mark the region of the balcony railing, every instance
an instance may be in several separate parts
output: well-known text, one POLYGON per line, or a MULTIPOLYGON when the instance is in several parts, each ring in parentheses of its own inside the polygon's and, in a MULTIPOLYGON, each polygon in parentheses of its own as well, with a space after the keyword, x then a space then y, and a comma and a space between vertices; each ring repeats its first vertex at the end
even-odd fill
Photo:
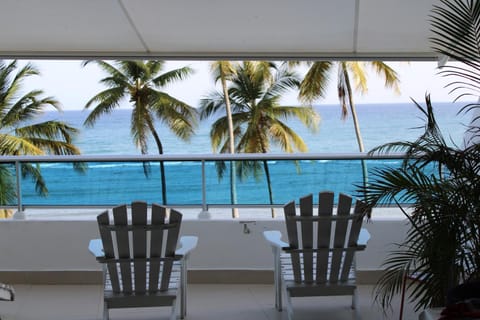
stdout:
POLYGON ((99 207, 140 200, 165 204, 172 206, 201 206, 205 212, 210 206, 227 207, 275 207, 309 193, 316 193, 322 190, 331 190, 355 195, 357 186, 363 183, 362 160, 366 163, 368 169, 390 166, 398 166, 404 158, 403 154, 395 154, 376 156, 359 153, 347 154, 234 154, 205 155, 191 154, 187 155, 71 156, 9 156, 0 158, 0 165, 9 170, 17 193, 16 202, 3 207, 17 207, 20 212, 29 207, 99 207), (21 176, 27 166, 34 166, 39 168, 48 189, 48 195, 40 195, 31 176, 21 176), (231 171, 232 165, 241 163, 257 164, 257 174, 236 167, 237 174, 232 182, 231 171), (165 168, 166 200, 162 197, 160 162, 163 162, 165 168), (265 162, 270 176, 271 199, 265 171, 265 162), (221 161, 225 164, 222 178, 218 172, 218 165, 221 161), (233 184, 235 197, 231 197, 233 184))

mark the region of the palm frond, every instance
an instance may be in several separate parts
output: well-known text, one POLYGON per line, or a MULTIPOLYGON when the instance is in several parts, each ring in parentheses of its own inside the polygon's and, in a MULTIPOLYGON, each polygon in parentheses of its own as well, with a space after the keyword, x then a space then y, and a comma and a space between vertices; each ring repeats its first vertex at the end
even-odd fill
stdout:
MULTIPOLYGON (((76 128, 59 121, 53 121, 35 122, 38 116, 48 107, 52 107, 58 111, 61 111, 60 103, 52 97, 42 97, 44 91, 38 90, 32 90, 24 93, 21 86, 23 81, 27 77, 39 74, 38 70, 30 64, 25 65, 17 71, 17 62, 13 61, 9 64, 0 63, 0 123, 5 133, 0 134, 0 155, 43 155, 47 154, 60 155, 80 154, 80 150, 73 144, 73 138, 77 132, 76 128)), ((38 165, 22 164, 22 175, 31 177, 35 184, 36 191, 42 195, 46 195, 48 191, 45 182, 38 165)), ((1 189, 0 196, 4 201, 13 197, 12 191, 1 189)), ((8 174, 4 173, 2 184, 6 185, 10 184, 8 174)), ((86 166, 79 164, 74 164, 74 168, 78 170, 84 170, 86 166)))
POLYGON ((368 86, 367 75, 365 67, 365 63, 361 61, 347 61, 344 63, 340 63, 341 66, 344 67, 348 74, 352 77, 354 81, 354 88, 362 94, 365 94, 368 90, 368 86))
POLYGON ((97 60, 87 60, 82 63, 83 66, 87 66, 88 64, 93 63, 97 64, 97 66, 107 74, 109 75, 109 77, 120 79, 125 82, 128 82, 128 78, 118 69, 112 64, 105 62, 107 61, 97 60))
POLYGON ((390 303, 394 295, 398 294, 398 287, 401 273, 414 274, 422 280, 410 284, 409 296, 417 311, 427 307, 444 305, 448 290, 473 275, 478 275, 480 260, 474 250, 469 250, 470 244, 480 244, 480 235, 471 218, 478 223, 479 209, 480 179, 478 175, 478 154, 480 147, 474 145, 464 150, 455 146, 451 147, 446 144, 434 115, 433 107, 427 95, 426 100, 426 108, 416 105, 425 118, 424 132, 414 141, 396 142, 375 148, 376 152, 388 152, 392 150, 403 150, 408 155, 400 167, 390 167, 372 170, 368 185, 359 186, 359 194, 366 194, 366 201, 372 206, 379 204, 396 204, 401 207, 405 203, 411 203, 411 212, 402 209, 411 226, 404 241, 399 245, 400 251, 392 251, 385 261, 387 275, 381 278, 376 288, 377 300, 384 308, 390 303))
POLYGON ((134 79, 139 80, 143 83, 145 83, 152 79, 152 74, 147 66, 144 61, 140 60, 118 60, 114 62, 118 67, 120 72, 124 75, 124 78, 130 80, 134 79))
MULTIPOLYGON (((142 154, 148 154, 148 133, 150 132, 150 128, 153 127, 153 116, 146 107, 141 105, 137 105, 132 111, 130 128, 132 137, 136 147, 139 148, 142 154)), ((159 150, 161 154, 162 150, 159 150)))
POLYGON ((288 91, 299 88, 300 84, 300 80, 299 76, 295 73, 290 71, 284 67, 282 67, 276 72, 274 81, 271 84, 265 91, 264 96, 265 98, 276 97, 280 98, 284 94, 288 91))
POLYGON ((145 63, 146 67, 150 72, 150 74, 154 76, 163 70, 165 63, 165 61, 163 60, 147 60, 145 63))
POLYGON ((329 74, 333 64, 329 61, 320 61, 312 64, 300 85, 299 100, 307 104, 311 103, 317 99, 321 97, 325 96, 328 85, 330 79, 329 74))
POLYGON ((223 77, 225 77, 228 81, 236 72, 237 65, 235 62, 218 60, 216 61, 211 63, 210 66, 210 71, 216 83, 217 82, 223 77))
POLYGON ((337 88, 337 92, 340 104, 341 110, 341 119, 344 120, 347 118, 350 104, 350 98, 352 93, 353 95, 352 89, 349 84, 349 75, 347 66, 347 62, 339 62, 338 65, 337 88))
POLYGON ((34 164, 23 163, 21 169, 21 173, 23 178, 25 178, 30 177, 31 179, 35 184, 35 188, 36 192, 40 194, 42 196, 47 196, 48 194, 48 189, 45 181, 41 173, 41 169, 39 164, 33 165, 34 164))
POLYGON ((0 154, 3 155, 44 155, 44 151, 40 148, 27 140, 15 136, 4 134, 0 134, 0 154))
POLYGON ((318 131, 318 127, 321 119, 319 114, 310 106, 279 106, 271 110, 275 117, 282 118, 288 120, 294 118, 298 119, 303 125, 312 132, 315 133, 318 131))
POLYGON ((227 137, 228 131, 228 127, 225 127, 226 122, 221 118, 220 118, 215 122, 213 123, 210 132, 210 137, 212 149, 213 153, 222 152, 224 149, 227 143, 226 143, 228 136, 227 137))
POLYGON ((17 61, 15 60, 7 65, 4 64, 0 65, 0 114, 5 114, 13 103, 20 91, 21 85, 26 77, 39 74, 37 69, 36 69, 30 64, 25 65, 24 67, 15 74, 14 73, 17 69, 17 61))
POLYGON ((61 155, 69 155, 80 154, 80 150, 73 144, 73 139, 78 133, 77 129, 62 122, 56 121, 44 121, 46 122, 37 123, 19 128, 18 127, 15 131, 16 136, 34 145, 43 150, 48 154, 61 155))
POLYGON ((194 69, 193 69, 189 67, 184 67, 169 71, 160 75, 152 80, 153 83, 158 87, 163 87, 167 85, 175 82, 184 80, 194 73, 194 69))
POLYGON ((150 107, 160 121, 166 123, 172 132, 178 137, 187 141, 193 136, 197 122, 197 118, 198 114, 196 109, 181 101, 163 92, 156 91, 152 89, 148 89, 147 94, 150 100, 150 107))
MULTIPOLYGON (((210 132, 210 137, 213 153, 217 152, 224 153, 229 152, 229 140, 228 127, 228 123, 225 116, 223 116, 214 121, 212 124, 210 132)), ((242 136, 241 130, 238 126, 234 128, 234 133, 236 137, 242 136)), ((234 123, 238 122, 239 114, 233 115, 234 123)))
POLYGON ((216 114, 223 114, 225 109, 225 99, 222 93, 215 91, 213 91, 205 97, 200 100, 199 107, 199 112, 201 120, 211 117, 216 114))
MULTIPOLYGON (((11 87, 15 88, 19 88, 22 84, 26 77, 32 76, 40 74, 38 70, 30 63, 28 63, 22 67, 16 74, 10 84, 11 87)), ((13 72, 17 67, 16 60, 15 60, 8 66, 6 71, 9 73, 13 72)))
POLYGON ((17 100, 14 104, 10 105, 9 109, 4 115, 1 121, 3 126, 7 127, 10 126, 15 126, 20 123, 30 121, 34 119, 44 112, 44 109, 48 106, 50 106, 57 110, 61 111, 60 105, 58 101, 52 97, 48 97, 42 98, 38 97, 43 93, 41 90, 36 90, 28 93, 23 96, 17 100))
POLYGON ((15 181, 15 176, 14 172, 15 168, 11 165, 7 164, 1 164, 0 167, 0 205, 9 205, 13 204, 17 197, 15 190, 16 190, 15 181))
POLYGON ((115 87, 103 91, 97 94, 89 100, 85 106, 85 109, 87 109, 93 105, 97 104, 89 114, 84 122, 84 125, 89 126, 93 126, 100 116, 109 114, 116 108, 120 105, 120 101, 124 98, 125 92, 125 87, 115 87))
POLYGON ((462 81, 454 83, 450 83, 451 91, 456 93, 457 99, 471 89, 477 87, 478 79, 478 75, 480 71, 480 28, 477 27, 480 23, 480 2, 471 0, 440 0, 440 5, 434 5, 431 14, 431 27, 433 35, 430 39, 432 44, 432 48, 437 52, 463 64, 460 67, 447 65, 441 69, 440 74, 446 77, 461 78, 469 81, 462 81))
POLYGON ((371 61, 369 64, 372 66, 376 73, 378 75, 384 78, 384 85, 386 88, 390 88, 394 90, 395 93, 399 94, 400 92, 400 79, 398 73, 392 68, 389 65, 382 61, 371 61))
POLYGON ((292 129, 284 123, 280 121, 275 121, 270 127, 269 131, 273 141, 280 146, 282 150, 288 153, 292 153, 295 151, 303 152, 307 152, 308 148, 306 144, 302 138, 292 129))

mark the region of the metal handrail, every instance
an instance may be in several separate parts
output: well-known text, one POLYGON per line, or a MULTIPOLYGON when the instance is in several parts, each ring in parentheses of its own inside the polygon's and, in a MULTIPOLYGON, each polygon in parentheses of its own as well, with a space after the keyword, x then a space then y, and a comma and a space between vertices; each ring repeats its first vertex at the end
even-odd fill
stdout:
MULTIPOLYGON (((269 153, 261 154, 255 153, 229 154, 174 154, 152 155, 69 155, 55 156, 51 155, 37 156, 4 156, 0 157, 0 163, 13 163, 16 169, 17 195, 18 199, 17 208, 19 212, 23 211, 22 192, 20 166, 23 163, 82 162, 137 162, 160 161, 170 161, 201 162, 202 168, 202 211, 207 212, 209 206, 206 202, 206 189, 205 162, 210 161, 234 161, 257 160, 340 160, 371 160, 394 159, 402 159, 406 157, 404 153, 377 154, 359 153, 305 153, 283 154, 269 153)), ((239 204, 238 207, 247 207, 252 205, 243 205, 239 204)))
POLYGON ((251 153, 231 154, 227 153, 223 154, 173 154, 151 155, 67 155, 55 156, 51 155, 37 156, 4 156, 0 157, 0 163, 33 162, 99 162, 126 161, 124 162, 134 161, 138 162, 145 161, 229 161, 256 160, 358 160, 381 159, 403 159, 406 153, 373 154, 357 152, 359 153, 294 153, 290 154, 286 153, 251 153))

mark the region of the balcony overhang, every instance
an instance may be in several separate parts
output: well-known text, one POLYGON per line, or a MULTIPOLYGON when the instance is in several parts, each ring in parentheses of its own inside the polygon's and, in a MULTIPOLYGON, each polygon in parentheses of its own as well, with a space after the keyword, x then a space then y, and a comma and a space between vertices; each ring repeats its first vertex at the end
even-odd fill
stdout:
POLYGON ((232 59, 253 58, 306 59, 385 59, 434 60, 438 57, 429 47, 430 30, 428 18, 434 0, 341 0, 329 1, 307 0, 178 0, 174 1, 138 0, 4 0, 0 13, 0 28, 4 31, 0 35, 0 58, 118 58, 209 59, 227 58, 232 59))

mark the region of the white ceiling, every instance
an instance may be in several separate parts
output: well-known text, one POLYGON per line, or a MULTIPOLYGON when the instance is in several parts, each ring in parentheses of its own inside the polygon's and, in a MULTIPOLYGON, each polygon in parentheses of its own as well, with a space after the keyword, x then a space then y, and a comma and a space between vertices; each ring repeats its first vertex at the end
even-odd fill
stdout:
POLYGON ((429 27, 428 16, 435 0, 0 0, 0 56, 35 58, 47 57, 74 58, 97 57, 149 57, 202 59, 226 57, 233 58, 276 58, 379 58, 432 59, 436 58, 429 48, 429 27))

